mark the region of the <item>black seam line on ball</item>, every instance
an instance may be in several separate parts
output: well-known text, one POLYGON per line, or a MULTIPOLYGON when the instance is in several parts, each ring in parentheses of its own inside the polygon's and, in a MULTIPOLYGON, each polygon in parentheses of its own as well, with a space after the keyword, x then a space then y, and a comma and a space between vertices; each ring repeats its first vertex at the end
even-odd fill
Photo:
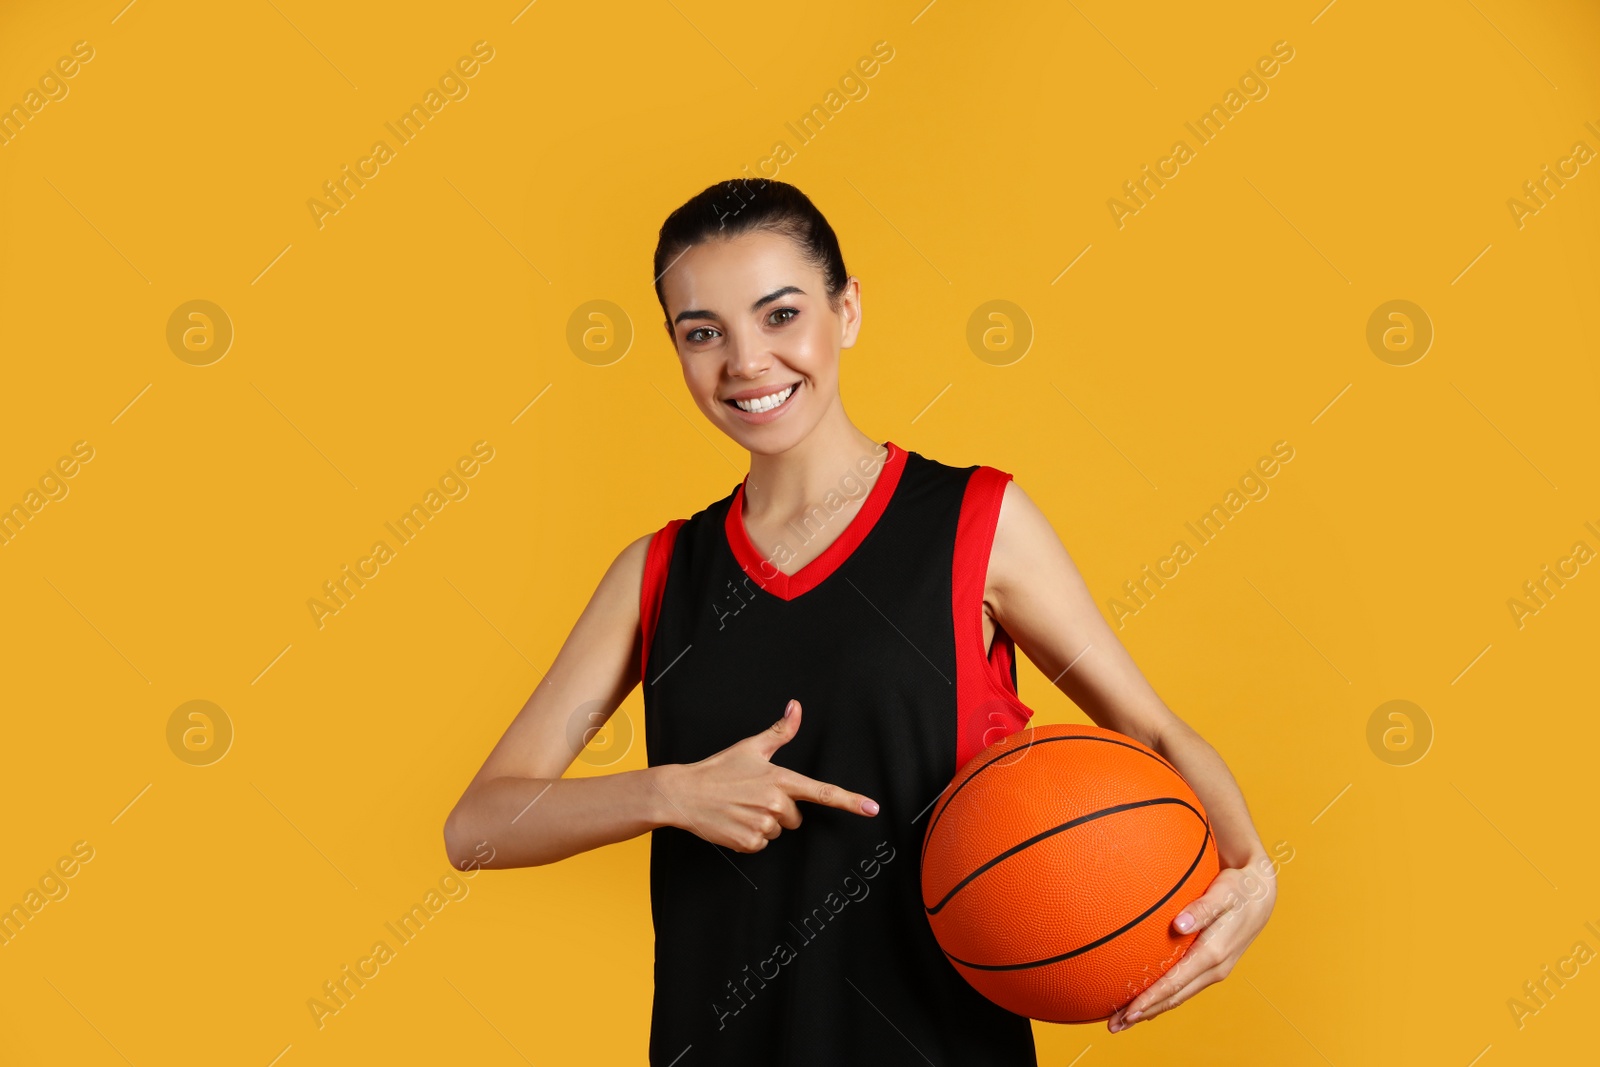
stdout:
POLYGON ((925 905, 925 910, 930 916, 938 913, 958 892, 985 872, 1011 856, 1028 848, 1044 839, 1092 821, 1127 811, 1158 805, 1178 804, 1189 810, 1205 825, 1205 820, 1195 808, 1182 799, 1174 797, 1159 797, 1116 805, 1085 814, 1040 832, 1010 847, 979 866, 950 889, 938 903, 932 906, 925 905))
POLYGON ((1143 913, 1117 930, 1079 948, 1054 956, 1031 962, 1012 964, 977 964, 962 960, 946 952, 945 954, 951 961, 976 970, 991 971, 1002 971, 1026 969, 1055 963, 1092 950, 1110 941, 1138 925, 1166 903, 1190 878, 1204 855, 1211 836, 1209 824, 1195 859, 1183 877, 1159 900, 1143 913))
POLYGON ((1119 740, 1091 735, 1066 735, 1034 739, 991 758, 965 779, 936 811, 923 840, 922 853, 918 863, 925 862, 927 850, 934 828, 957 793, 995 763, 1038 744, 1060 741, 1084 740, 1113 744, 1128 748, 1160 763, 1177 775, 1176 770, 1169 762, 1157 755, 1153 755, 1141 747, 1119 740))

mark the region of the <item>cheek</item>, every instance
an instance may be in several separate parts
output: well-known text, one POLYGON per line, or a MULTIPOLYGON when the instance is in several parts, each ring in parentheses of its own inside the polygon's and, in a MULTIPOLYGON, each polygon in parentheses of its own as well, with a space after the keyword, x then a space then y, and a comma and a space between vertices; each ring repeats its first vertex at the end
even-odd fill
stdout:
POLYGON ((719 382, 719 373, 718 366, 708 359, 697 359, 692 356, 680 361, 686 387, 697 401, 714 408, 719 403, 715 398, 719 382))
POLYGON ((794 369, 815 378, 829 379, 837 372, 837 358, 835 354, 836 339, 826 322, 812 322, 807 330, 796 334, 792 344, 784 346, 784 354, 789 358, 794 369))

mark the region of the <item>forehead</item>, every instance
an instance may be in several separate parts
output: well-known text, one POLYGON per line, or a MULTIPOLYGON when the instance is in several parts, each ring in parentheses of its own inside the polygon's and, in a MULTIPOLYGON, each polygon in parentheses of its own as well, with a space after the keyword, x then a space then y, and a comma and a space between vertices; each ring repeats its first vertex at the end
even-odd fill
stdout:
POLYGON ((672 315, 685 308, 732 312, 785 285, 796 285, 813 295, 821 292, 822 272, 803 257, 796 242, 785 235, 761 229, 729 238, 714 237, 687 250, 662 276, 663 292, 672 315))

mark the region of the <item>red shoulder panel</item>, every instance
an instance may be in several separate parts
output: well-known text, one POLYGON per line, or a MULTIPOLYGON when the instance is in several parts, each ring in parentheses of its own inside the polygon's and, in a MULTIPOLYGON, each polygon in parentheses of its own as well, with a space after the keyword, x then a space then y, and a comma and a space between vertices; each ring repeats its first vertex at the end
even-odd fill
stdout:
POLYGON ((1010 681, 1015 646, 1010 636, 997 626, 991 648, 983 648, 983 598, 988 566, 1006 483, 1013 479, 1011 473, 980 465, 969 477, 958 520, 952 579, 952 608, 956 642, 958 724, 956 770, 989 745, 1024 727, 1033 713, 1021 701, 1010 681))
POLYGON ((648 663, 650 647, 658 618, 675 540, 679 529, 686 520, 680 518, 671 520, 652 536, 648 549, 641 588, 640 611, 640 626, 642 637, 642 646, 640 664, 641 682, 648 663))

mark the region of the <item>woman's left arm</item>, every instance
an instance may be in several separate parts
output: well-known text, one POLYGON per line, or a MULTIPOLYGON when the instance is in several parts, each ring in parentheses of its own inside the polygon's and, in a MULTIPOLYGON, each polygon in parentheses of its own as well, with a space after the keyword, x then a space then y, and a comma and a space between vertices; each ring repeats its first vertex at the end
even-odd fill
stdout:
POLYGON ((1213 830, 1222 869, 1205 893, 1174 919, 1178 933, 1201 932, 1178 963, 1109 1018, 1112 1033, 1177 1006, 1205 987, 1227 976, 1268 920, 1276 899, 1275 865, 1263 847, 1236 781, 1217 751, 1163 703, 1106 622, 1068 552, 1045 515, 1013 480, 1006 484, 989 563, 985 594, 985 609, 1030 660, 1100 726, 1134 738, 1165 756, 1182 774, 1204 806, 1213 830))

